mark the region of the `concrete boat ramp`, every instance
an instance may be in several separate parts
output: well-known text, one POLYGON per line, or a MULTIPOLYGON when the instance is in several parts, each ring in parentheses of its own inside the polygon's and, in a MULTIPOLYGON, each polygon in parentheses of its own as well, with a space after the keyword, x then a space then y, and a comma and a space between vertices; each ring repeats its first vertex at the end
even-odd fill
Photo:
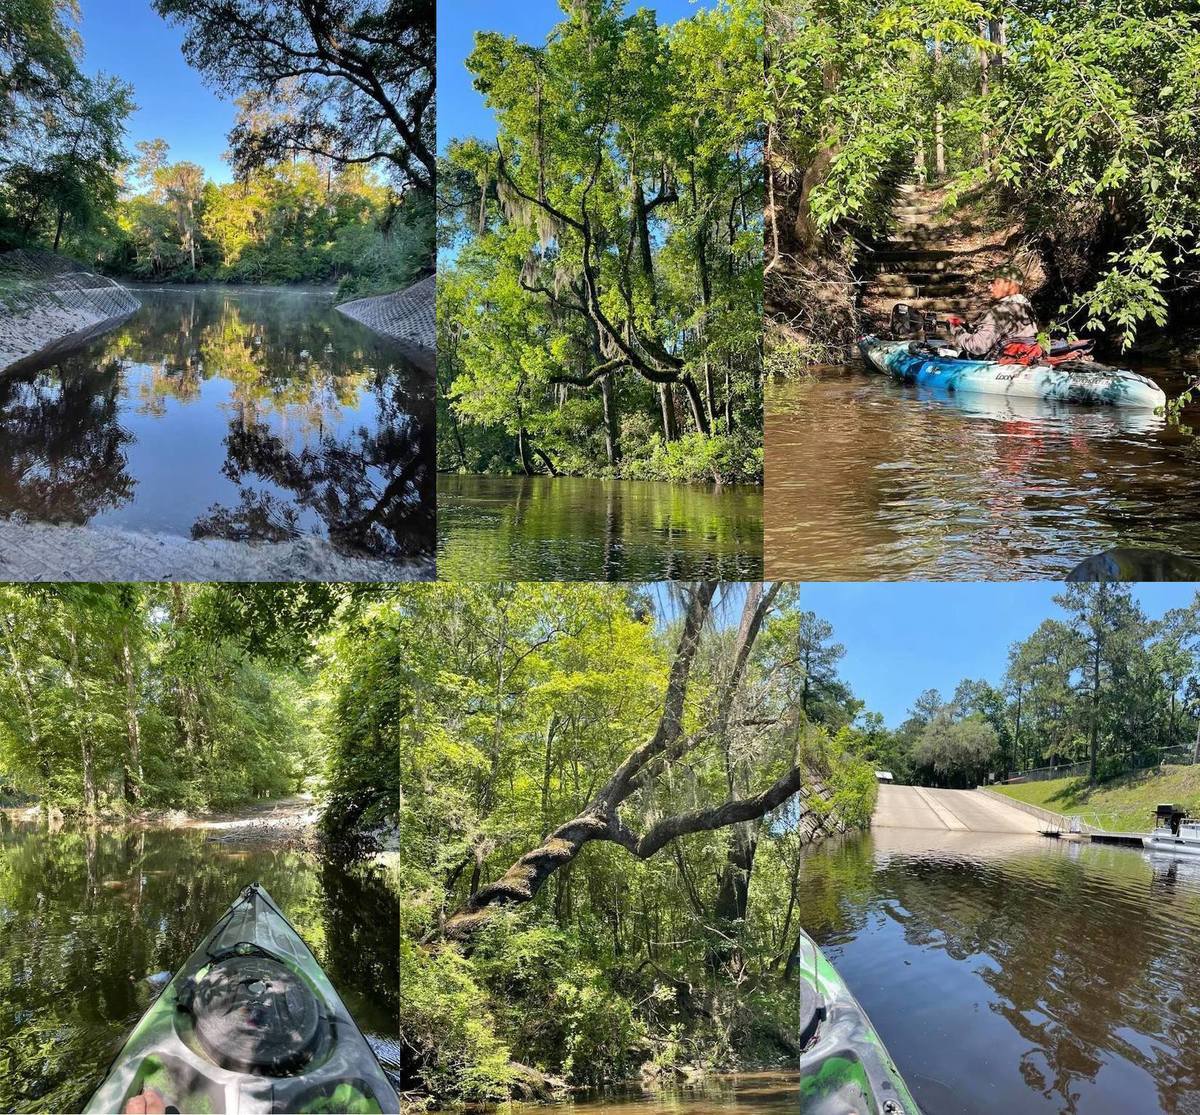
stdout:
POLYGON ((1038 835, 1142 848, 1142 835, 1135 833, 1111 833, 1080 823, 1078 833, 1070 832, 1070 818, 1016 800, 1011 803, 1001 795, 987 789, 959 790, 883 784, 878 787, 878 798, 872 821, 872 830, 903 830, 908 832, 1038 835))
POLYGON ((1037 835, 1045 826, 1045 822, 982 791, 943 789, 896 785, 880 785, 872 829, 882 828, 960 832, 1003 833, 1037 835))

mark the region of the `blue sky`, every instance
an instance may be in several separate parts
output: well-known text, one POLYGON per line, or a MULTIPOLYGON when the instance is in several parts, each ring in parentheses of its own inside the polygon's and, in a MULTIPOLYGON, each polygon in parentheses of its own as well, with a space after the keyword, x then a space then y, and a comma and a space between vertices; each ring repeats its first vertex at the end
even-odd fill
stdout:
MULTIPOLYGON (((834 629, 834 639, 847 649, 839 673, 869 710, 882 713, 889 727, 899 726, 917 696, 928 687, 938 689, 947 699, 964 677, 998 682, 1004 673, 1010 644, 1026 637, 1046 618, 1063 616, 1051 599, 1064 588, 1057 582, 917 583, 819 583, 801 585, 800 606, 829 621, 834 629)), ((1158 619, 1166 610, 1191 604, 1200 585, 1176 584, 1136 584, 1133 594, 1149 617, 1158 619)), ((668 590, 656 584, 651 593, 660 614, 673 615, 676 607, 668 590)), ((723 616, 724 622, 736 624, 741 608, 741 597, 734 599, 723 616)))
POLYGON ((131 152, 136 141, 163 138, 169 143, 171 161, 192 161, 202 166, 210 178, 222 182, 231 180, 229 169, 221 160, 236 111, 232 101, 222 101, 184 61, 180 48, 183 33, 156 14, 147 0, 80 0, 81 30, 85 51, 83 66, 86 73, 101 71, 122 77, 134 86, 134 98, 139 108, 131 120, 127 140, 131 152))
MULTIPOLYGON (((498 4, 491 0, 439 0, 437 10, 438 144, 443 152, 450 139, 495 137, 495 124, 493 116, 471 84, 471 77, 465 67, 465 60, 472 51, 475 30, 487 30, 517 37, 520 41, 541 45, 552 27, 564 18, 556 0, 528 0, 524 3, 498 4)), ((699 8, 714 6, 714 0, 634 0, 626 6, 629 12, 645 7, 655 10, 660 23, 672 23, 691 14, 699 8)))
MULTIPOLYGON (((947 698, 961 678, 999 680, 1005 668, 1009 644, 1030 634, 1044 618, 1062 615, 1051 600, 1063 587, 1055 582, 814 584, 802 586, 800 604, 833 624, 836 639, 847 647, 840 674, 869 708, 881 712, 890 726, 899 725, 916 696, 926 688, 938 688, 947 698)), ((1148 615, 1157 618, 1170 608, 1189 604, 1200 585, 1142 584, 1133 586, 1134 594, 1148 615)))

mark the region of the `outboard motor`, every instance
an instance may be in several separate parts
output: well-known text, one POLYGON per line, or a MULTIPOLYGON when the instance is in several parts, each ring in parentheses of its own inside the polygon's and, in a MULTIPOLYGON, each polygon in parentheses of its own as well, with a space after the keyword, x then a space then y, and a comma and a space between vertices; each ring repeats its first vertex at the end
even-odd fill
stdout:
POLYGON ((1156 808, 1156 827, 1169 829, 1173 835, 1178 836, 1180 831, 1180 826, 1190 819, 1187 811, 1178 805, 1170 804, 1159 804, 1156 808))

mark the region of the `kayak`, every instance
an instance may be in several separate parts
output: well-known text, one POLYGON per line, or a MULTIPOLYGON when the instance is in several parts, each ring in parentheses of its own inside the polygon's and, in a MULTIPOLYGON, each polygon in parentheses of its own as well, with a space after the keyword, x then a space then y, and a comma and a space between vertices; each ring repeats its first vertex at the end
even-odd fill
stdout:
POLYGON ((976 392, 1065 402, 1151 409, 1165 406, 1166 394, 1151 380, 1132 371, 1081 361, 1073 361, 1055 366, 1008 364, 943 355, 936 349, 918 342, 883 340, 869 335, 859 340, 859 347, 869 364, 878 370, 907 382, 943 388, 952 391, 976 392))
POLYGON ((802 930, 799 955, 800 1019, 800 1110, 806 1115, 920 1115, 919 1109, 879 1036, 851 992, 818 947, 802 930))
MULTIPOLYGON (((263 887, 254 883, 242 892, 140 1020, 84 1109, 96 1113, 120 1113, 138 1096, 162 1103, 167 1112, 194 1113, 378 1113, 399 1111, 399 1099, 368 1044, 311 952, 263 887)), ((133 1106, 162 1112, 139 1099, 133 1106)))

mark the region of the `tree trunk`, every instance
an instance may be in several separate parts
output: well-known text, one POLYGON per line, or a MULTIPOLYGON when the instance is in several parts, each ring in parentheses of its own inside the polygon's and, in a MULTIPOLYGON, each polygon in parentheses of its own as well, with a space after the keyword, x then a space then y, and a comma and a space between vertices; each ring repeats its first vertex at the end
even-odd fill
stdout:
POLYGON ((659 390, 663 424, 664 438, 669 443, 678 439, 678 427, 675 412, 672 388, 670 384, 658 384, 659 390))
MULTIPOLYGON (((986 98, 990 92, 989 70, 990 62, 990 52, 986 45, 979 48, 980 82, 980 92, 982 97, 986 98)), ((985 160, 990 157, 990 135, 986 127, 981 134, 981 151, 985 160)), ((979 34, 981 39, 989 40, 990 23, 986 18, 980 18, 979 23, 979 34)))
POLYGON ((70 679, 69 684, 74 700, 76 721, 81 757, 81 772, 83 784, 83 801, 85 814, 90 818, 96 815, 97 797, 94 770, 94 747, 85 723, 85 704, 80 691, 78 646, 76 634, 73 629, 68 629, 67 636, 70 653, 70 679))
POLYGON ((526 432, 523 426, 518 428, 517 441, 519 458, 523 472, 527 476, 532 476, 534 472, 528 445, 526 432))
POLYGON ((140 725, 137 704, 137 688, 128 628, 122 631, 122 670, 125 687, 125 707, 127 738, 129 751, 124 773, 124 794, 126 801, 139 805, 142 797, 141 783, 143 774, 141 760, 140 737, 140 725))
POLYGON ((1092 665, 1091 708, 1089 735, 1089 782, 1094 785, 1097 779, 1098 739, 1099 717, 1101 640, 1097 633, 1092 665))
POLYGON ((613 391, 611 375, 605 375, 600 380, 604 425, 606 458, 610 467, 615 467, 619 462, 620 458, 619 437, 616 402, 613 391))
MULTIPOLYGON (((936 179, 940 182, 945 176, 944 113, 940 100, 935 109, 935 165, 936 179)), ((934 44, 934 55, 935 63, 939 71, 943 57, 942 46, 940 37, 935 37, 934 44)))

